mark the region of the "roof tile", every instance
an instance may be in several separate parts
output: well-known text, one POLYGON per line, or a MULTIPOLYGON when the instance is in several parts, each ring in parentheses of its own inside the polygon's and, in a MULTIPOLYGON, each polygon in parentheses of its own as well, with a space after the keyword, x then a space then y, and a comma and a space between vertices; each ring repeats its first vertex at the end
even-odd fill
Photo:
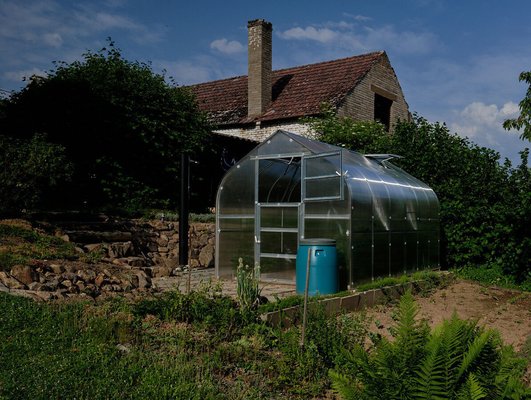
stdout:
POLYGON ((321 104, 327 101, 336 107, 361 80, 374 64, 378 62, 386 54, 382 52, 375 52, 347 58, 273 71, 272 84, 272 102, 266 111, 260 116, 253 118, 247 117, 247 76, 242 76, 194 85, 189 87, 195 94, 200 108, 208 113, 212 122, 218 125, 232 125, 243 124, 258 121, 269 121, 315 115, 319 113, 321 104))

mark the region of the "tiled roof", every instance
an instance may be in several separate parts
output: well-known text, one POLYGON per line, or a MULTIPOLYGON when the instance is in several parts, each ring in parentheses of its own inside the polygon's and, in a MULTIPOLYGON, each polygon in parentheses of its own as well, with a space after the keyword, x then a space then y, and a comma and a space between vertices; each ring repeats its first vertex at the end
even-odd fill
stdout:
POLYGON ((195 94, 200 108, 208 113, 213 123, 219 125, 234 125, 257 121, 268 121, 314 115, 319 114, 321 103, 326 102, 338 106, 345 97, 361 80, 376 62, 385 56, 385 52, 376 52, 337 60, 273 71, 272 84, 272 101, 269 107, 262 115, 255 118, 247 118, 247 75, 189 86, 195 94))

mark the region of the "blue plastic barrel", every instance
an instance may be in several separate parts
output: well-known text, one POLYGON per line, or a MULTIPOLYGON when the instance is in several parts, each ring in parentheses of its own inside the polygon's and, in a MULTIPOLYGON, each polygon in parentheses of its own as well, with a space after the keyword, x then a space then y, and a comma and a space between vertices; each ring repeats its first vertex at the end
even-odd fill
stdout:
POLYGON ((332 239, 315 238, 311 239, 300 239, 299 244, 296 261, 296 292, 299 294, 304 294, 306 282, 306 274, 308 255, 310 255, 310 270, 309 287, 308 292, 310 296, 330 294, 336 293, 338 289, 337 255, 336 246, 336 241, 332 239))

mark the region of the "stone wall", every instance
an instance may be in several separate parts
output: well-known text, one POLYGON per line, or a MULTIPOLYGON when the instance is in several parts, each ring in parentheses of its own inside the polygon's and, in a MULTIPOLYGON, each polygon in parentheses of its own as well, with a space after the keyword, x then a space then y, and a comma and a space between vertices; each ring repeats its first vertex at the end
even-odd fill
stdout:
MULTIPOLYGON (((88 254, 102 257, 104 261, 116 264, 125 264, 136 267, 152 267, 156 270, 169 272, 179 267, 179 237, 178 222, 157 220, 108 220, 110 221, 91 223, 70 223, 65 226, 57 225, 56 235, 76 244, 80 250, 88 254)), ((201 267, 205 268, 214 267, 215 249, 215 223, 191 223, 189 231, 189 266, 193 268, 201 267)))

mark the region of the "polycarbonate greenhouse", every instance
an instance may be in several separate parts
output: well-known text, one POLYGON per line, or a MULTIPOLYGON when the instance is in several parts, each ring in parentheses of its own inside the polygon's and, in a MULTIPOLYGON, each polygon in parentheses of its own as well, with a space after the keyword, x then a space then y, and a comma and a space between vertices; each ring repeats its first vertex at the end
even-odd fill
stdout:
POLYGON ((433 189, 389 162, 393 155, 365 155, 282 131, 278 131, 260 144, 228 171, 218 188, 216 209, 216 275, 221 278, 234 277, 240 256, 249 265, 260 264, 262 280, 272 280, 295 283, 295 262, 299 239, 326 238, 336 239, 340 288, 345 289, 356 283, 387 276, 439 266, 439 204, 433 189))

